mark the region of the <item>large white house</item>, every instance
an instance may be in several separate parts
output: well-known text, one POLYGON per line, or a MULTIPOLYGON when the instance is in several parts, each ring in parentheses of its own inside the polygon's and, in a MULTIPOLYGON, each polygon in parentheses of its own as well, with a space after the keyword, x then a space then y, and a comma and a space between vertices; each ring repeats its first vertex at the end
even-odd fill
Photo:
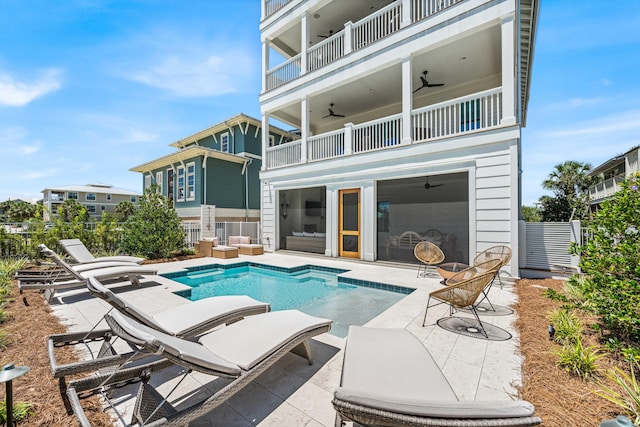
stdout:
MULTIPOLYGON (((539 0, 262 0, 261 38, 263 49, 263 85, 260 97, 263 128, 282 123, 297 129, 301 138, 280 144, 263 137, 261 220, 267 250, 288 249, 323 253, 330 257, 415 262, 413 247, 418 240, 431 240, 441 246, 448 260, 468 262, 477 253, 493 245, 506 244, 517 254, 519 240, 521 128, 525 125, 539 0)), ((511 275, 518 276, 518 259, 515 255, 510 264, 511 275)))

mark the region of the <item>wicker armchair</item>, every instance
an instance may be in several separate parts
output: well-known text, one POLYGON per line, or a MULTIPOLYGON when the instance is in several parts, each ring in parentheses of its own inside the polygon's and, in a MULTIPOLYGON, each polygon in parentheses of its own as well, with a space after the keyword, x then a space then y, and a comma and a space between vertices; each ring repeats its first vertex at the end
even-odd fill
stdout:
POLYGON ((479 318, 476 308, 479 303, 478 298, 493 279, 495 271, 491 270, 484 273, 475 275, 467 279, 450 286, 446 286, 430 293, 423 321, 423 326, 425 326, 427 313, 429 308, 441 304, 448 304, 450 308, 450 317, 458 310, 463 309, 468 309, 474 316, 478 323, 478 328, 484 336, 489 338, 479 318), (436 302, 431 304, 432 299, 436 302))
POLYGON ((509 263, 511 259, 512 255, 512 251, 510 247, 502 245, 498 245, 489 248, 481 252, 474 258, 473 263, 474 266, 480 263, 486 262, 486 261, 498 259, 501 263, 496 271, 496 275, 502 288, 502 284, 499 273, 500 269, 509 263))
MULTIPOLYGON (((502 260, 495 258, 497 259, 490 259, 487 261, 481 262, 456 273, 445 281, 446 286, 452 286, 465 280, 467 280, 478 275, 490 272, 494 275, 493 277, 498 274, 499 269, 502 265, 502 260)), ((495 312, 495 309, 488 298, 488 293, 493 282, 493 278, 482 291, 483 295, 478 304, 485 300, 489 303, 490 310, 495 312)))
POLYGON ((422 241, 417 243, 414 249, 414 255, 420 262, 418 270, 417 277, 421 276, 421 272, 424 268, 423 276, 427 275, 428 271, 428 267, 433 267, 443 262, 445 258, 445 255, 439 247, 433 243, 425 241, 422 241))

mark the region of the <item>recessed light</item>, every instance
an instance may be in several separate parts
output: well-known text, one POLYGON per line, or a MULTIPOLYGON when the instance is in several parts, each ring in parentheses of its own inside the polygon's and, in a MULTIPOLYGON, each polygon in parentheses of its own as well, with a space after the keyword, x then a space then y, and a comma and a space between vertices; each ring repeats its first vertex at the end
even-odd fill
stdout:
POLYGON ((318 13, 316 13, 312 16, 316 19, 318 19, 320 16, 320 14, 318 13))

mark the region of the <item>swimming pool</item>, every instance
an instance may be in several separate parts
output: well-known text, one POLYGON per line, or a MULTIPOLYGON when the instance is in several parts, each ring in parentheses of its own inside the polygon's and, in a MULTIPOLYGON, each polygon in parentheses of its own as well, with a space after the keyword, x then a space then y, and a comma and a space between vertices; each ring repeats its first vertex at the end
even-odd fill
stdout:
POLYGON ((190 292, 180 294, 192 300, 221 295, 248 295, 255 299, 270 303, 272 310, 298 309, 308 314, 333 319, 331 334, 341 337, 346 337, 349 325, 363 325, 413 291, 414 289, 379 283, 340 277, 346 270, 307 265, 290 269, 262 264, 246 262, 227 265, 212 265, 188 268, 187 271, 165 274, 164 276, 191 287, 190 292))

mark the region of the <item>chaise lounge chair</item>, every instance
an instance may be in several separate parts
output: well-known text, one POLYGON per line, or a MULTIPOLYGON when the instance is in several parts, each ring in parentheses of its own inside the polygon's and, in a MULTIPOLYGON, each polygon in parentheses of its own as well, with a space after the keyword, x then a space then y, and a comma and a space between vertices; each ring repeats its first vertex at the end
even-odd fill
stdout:
POLYGON ((542 423, 534 414, 534 407, 529 402, 516 400, 494 401, 459 401, 454 391, 429 352, 415 336, 405 329, 386 329, 351 326, 347 338, 340 386, 335 391, 332 403, 336 411, 336 426, 342 426, 345 421, 353 421, 364 426, 533 426, 542 423))
MULTIPOLYGON (((116 310, 131 317, 147 326, 172 336, 183 338, 195 337, 220 325, 233 323, 247 316, 265 313, 270 310, 270 305, 256 300, 246 295, 220 296, 211 297, 183 304, 150 314, 133 305, 126 302, 97 279, 93 277, 88 279, 87 287, 93 295, 106 301, 116 310)), ((132 353, 119 354, 113 347, 113 333, 109 328, 89 331, 50 335, 48 339, 48 347, 51 370, 54 378, 63 378, 68 375, 120 365, 132 360, 132 353), (87 344, 97 341, 103 342, 95 358, 63 365, 59 365, 56 359, 55 349, 65 346, 80 344, 87 344)), ((138 356, 145 356, 140 352, 138 356)))
POLYGON ((88 278, 94 277, 100 280, 106 280, 126 277, 133 283, 139 285, 138 276, 143 275, 155 275, 157 272, 157 268, 150 266, 143 266, 135 264, 94 269, 78 272, 63 260, 54 252, 48 248, 44 244, 40 244, 39 247, 42 254, 51 259, 67 274, 71 277, 71 279, 57 280, 55 278, 39 280, 18 280, 18 287, 20 292, 32 289, 45 291, 47 300, 52 298, 56 290, 85 286, 88 278))
POLYGON ((121 262, 130 262, 140 264, 146 259, 132 256, 123 256, 125 255, 118 256, 94 257, 82 242, 80 239, 62 239, 58 242, 76 262, 81 264, 88 263, 112 261, 121 262))
POLYGON ((186 426, 193 420, 209 412, 223 403, 290 351, 304 354, 312 364, 309 342, 311 337, 330 331, 331 320, 314 317, 295 310, 285 310, 251 316, 226 327, 208 333, 195 342, 170 336, 150 328, 118 312, 106 315, 105 319, 113 331, 132 345, 151 353, 157 354, 186 369, 185 376, 192 370, 234 380, 204 400, 185 409, 178 410, 169 403, 170 395, 163 396, 149 384, 152 374, 144 367, 121 370, 111 375, 94 376, 70 382, 67 394, 73 410, 82 427, 90 426, 81 405, 80 397, 96 392, 109 392, 120 383, 140 379, 134 410, 132 423, 148 426, 186 426))

